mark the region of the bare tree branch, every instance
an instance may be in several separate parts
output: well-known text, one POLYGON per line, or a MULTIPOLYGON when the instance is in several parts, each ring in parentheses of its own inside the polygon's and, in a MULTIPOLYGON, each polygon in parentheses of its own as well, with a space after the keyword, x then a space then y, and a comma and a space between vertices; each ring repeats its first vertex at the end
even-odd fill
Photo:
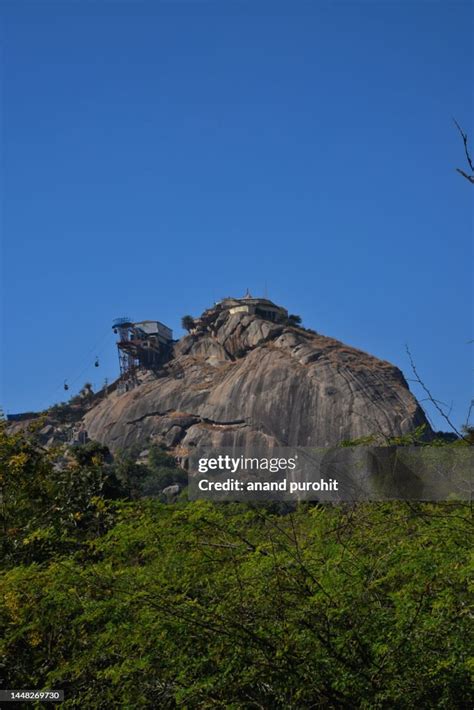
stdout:
POLYGON ((453 117, 453 121, 459 132, 462 138, 467 162, 471 170, 471 174, 466 173, 466 172, 459 168, 456 168, 457 172, 467 179, 471 184, 474 184, 474 164, 469 151, 468 144, 468 138, 467 133, 464 132, 456 120, 453 117))
POLYGON ((465 438, 459 431, 452 422, 449 417, 439 405, 438 401, 434 397, 421 378, 417 370, 411 353, 409 349, 408 345, 406 345, 406 351, 409 358, 412 371, 415 377, 416 382, 420 385, 426 394, 428 399, 435 407, 440 414, 459 438, 463 439, 465 438))
POLYGON ((472 411, 474 407, 474 398, 470 403, 466 419, 465 427, 468 428, 470 425, 470 420, 472 411))

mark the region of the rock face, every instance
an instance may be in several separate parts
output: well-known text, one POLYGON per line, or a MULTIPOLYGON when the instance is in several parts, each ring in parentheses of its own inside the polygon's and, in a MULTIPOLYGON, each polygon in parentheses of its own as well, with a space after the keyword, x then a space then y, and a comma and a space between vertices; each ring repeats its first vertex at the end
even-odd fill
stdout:
POLYGON ((137 444, 145 448, 150 441, 164 445, 183 455, 193 446, 212 444, 217 447, 242 447, 250 454, 253 446, 330 446, 367 435, 399 436, 424 423, 430 431, 423 412, 410 391, 400 370, 390 364, 335 340, 301 328, 276 323, 245 313, 230 313, 217 307, 204 313, 193 331, 175 344, 171 360, 157 373, 142 373, 142 383, 125 394, 114 392, 94 406, 83 419, 89 437, 105 444, 113 451, 137 444))

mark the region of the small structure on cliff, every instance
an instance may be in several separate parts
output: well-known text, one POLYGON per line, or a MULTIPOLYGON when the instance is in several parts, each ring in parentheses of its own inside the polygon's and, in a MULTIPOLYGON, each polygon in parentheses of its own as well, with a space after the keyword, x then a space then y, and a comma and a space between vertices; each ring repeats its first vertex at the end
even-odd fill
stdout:
POLYGON ((117 345, 120 369, 119 390, 126 391, 133 387, 137 384, 136 372, 137 368, 141 367, 151 370, 161 367, 170 355, 173 338, 172 330, 158 321, 146 320, 138 322, 132 322, 128 317, 122 317, 113 321, 112 328, 118 336, 117 345))
POLYGON ((248 290, 243 298, 226 297, 215 303, 214 306, 204 311, 199 318, 194 319, 194 327, 190 329, 191 333, 196 335, 216 325, 219 327, 225 319, 236 314, 249 315, 278 324, 287 324, 289 316, 287 310, 264 297, 253 297, 248 290))
POLYGON ((288 318, 288 311, 284 308, 277 305, 267 298, 254 298, 248 290, 243 298, 233 298, 229 297, 223 299, 215 305, 222 310, 228 310, 230 314, 239 313, 247 313, 251 315, 255 315, 267 320, 278 323, 286 322, 288 318))

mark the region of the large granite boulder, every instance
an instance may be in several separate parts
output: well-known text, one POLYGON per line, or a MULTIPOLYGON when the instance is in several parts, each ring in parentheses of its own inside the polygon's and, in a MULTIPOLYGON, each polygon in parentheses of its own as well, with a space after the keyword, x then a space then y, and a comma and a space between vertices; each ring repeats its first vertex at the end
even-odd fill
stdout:
POLYGON ((84 422, 90 437, 108 445, 113 452, 137 444, 145 448, 149 442, 156 442, 184 455, 191 447, 202 445, 241 447, 250 453, 254 446, 333 446, 344 440, 375 434, 383 438, 406 434, 422 423, 430 430, 423 412, 410 391, 400 370, 388 363, 333 339, 301 328, 276 324, 253 315, 238 313, 232 314, 210 309, 196 331, 176 342, 171 359, 158 374, 148 373, 137 387, 126 393, 114 392, 94 406, 85 416, 84 422))

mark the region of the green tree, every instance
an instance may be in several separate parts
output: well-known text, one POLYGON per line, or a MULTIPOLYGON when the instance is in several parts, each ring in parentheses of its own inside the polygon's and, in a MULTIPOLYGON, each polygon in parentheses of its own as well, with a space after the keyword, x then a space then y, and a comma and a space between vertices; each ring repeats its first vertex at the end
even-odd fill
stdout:
POLYGON ((232 707, 311 708, 316 704, 330 708, 470 708, 472 701, 469 673, 472 630, 469 615, 468 561, 471 547, 472 521, 469 507, 455 504, 409 506, 402 503, 360 505, 356 508, 303 506, 283 517, 260 507, 203 503, 164 505, 151 501, 118 504, 115 526, 89 542, 90 562, 82 555, 11 569, 3 579, 6 675, 10 687, 30 686, 64 688, 66 695, 65 707, 232 707))
POLYGON ((182 328, 188 331, 188 332, 193 328, 194 328, 195 323, 193 318, 189 315, 184 315, 181 320, 182 328))
POLYGON ((295 326, 300 326, 302 322, 302 320, 300 316, 295 314, 290 314, 288 317, 288 325, 295 326))
MULTIPOLYGON (((472 622, 470 616, 470 566, 473 532, 471 507, 460 503, 418 504, 398 502, 332 506, 302 504, 282 516, 270 506, 181 501, 168 506, 151 499, 111 500, 105 492, 117 469, 91 448, 80 461, 64 449, 44 451, 35 441, 33 432, 10 434, 4 421, 0 426, 0 465, 5 546, 4 569, 0 582, 3 674, 8 687, 49 687, 65 690, 64 707, 212 708, 348 708, 440 708, 472 708, 472 622)), ((150 472, 179 473, 175 460, 159 447, 151 447, 146 468, 150 472)))
POLYGON ((83 444, 77 444, 70 448, 70 452, 74 459, 81 465, 90 465, 95 464, 110 463, 112 459, 110 452, 107 446, 93 440, 83 444))
POLYGON ((84 540, 105 530, 111 523, 114 515, 109 503, 125 494, 110 466, 99 453, 104 448, 95 442, 73 449, 75 456, 70 456, 66 449, 44 449, 36 442, 34 432, 24 431, 13 434, 9 433, 5 422, 0 422, 0 465, 1 505, 3 532, 2 543, 4 559, 12 562, 40 562, 61 551, 80 549, 84 540))

